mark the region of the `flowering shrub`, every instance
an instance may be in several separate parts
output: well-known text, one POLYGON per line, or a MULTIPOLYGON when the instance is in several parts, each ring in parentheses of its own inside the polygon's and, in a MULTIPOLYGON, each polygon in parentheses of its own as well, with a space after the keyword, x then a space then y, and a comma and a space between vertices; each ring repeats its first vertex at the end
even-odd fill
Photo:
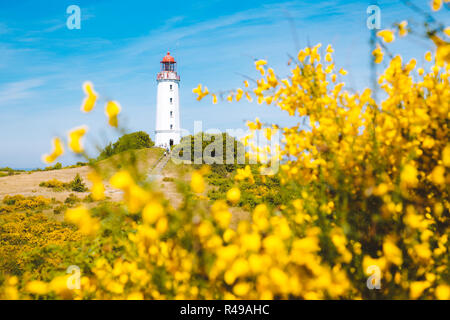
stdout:
POLYGON ((21 275, 26 278, 38 276, 45 277, 47 270, 53 271, 59 267, 63 260, 59 254, 49 254, 54 246, 58 246, 69 245, 71 241, 80 240, 82 234, 59 222, 51 220, 45 215, 41 213, 28 213, 15 211, 7 214, 0 215, 0 282, 5 275, 21 275))
POLYGON ((31 196, 27 197, 22 195, 17 195, 11 196, 7 195, 3 198, 2 202, 12 210, 19 211, 30 209, 41 209, 47 206, 51 203, 51 200, 41 196, 31 196))
MULTIPOLYGON (((450 220, 448 187, 450 179, 449 108, 450 98, 449 71, 449 43, 433 35, 437 50, 425 67, 416 69, 416 60, 404 62, 400 56, 393 57, 378 84, 387 97, 380 103, 373 99, 371 90, 355 93, 346 92, 343 80, 347 72, 336 68, 332 58, 333 49, 330 45, 322 53, 320 44, 300 51, 288 77, 281 80, 263 59, 256 61, 256 69, 262 74, 253 90, 245 81, 245 88, 231 92, 227 100, 239 100, 243 97, 280 108, 294 117, 307 117, 309 129, 262 125, 258 119, 247 124, 251 130, 263 130, 269 140, 277 130, 283 134, 282 145, 270 151, 282 160, 281 170, 273 177, 280 182, 274 188, 284 201, 276 206, 268 198, 252 206, 251 219, 238 221, 237 227, 232 227, 232 205, 238 204, 255 182, 260 180, 250 166, 237 169, 225 199, 207 202, 195 196, 205 191, 205 177, 209 171, 205 166, 193 172, 189 184, 179 181, 179 191, 183 198, 181 207, 176 209, 147 183, 127 170, 118 170, 108 182, 123 193, 123 210, 107 208, 90 210, 82 205, 66 212, 67 221, 77 226, 85 236, 83 243, 83 273, 80 290, 69 290, 63 285, 67 275, 56 275, 52 281, 32 281, 23 287, 14 276, 6 279, 2 288, 3 297, 52 297, 86 299, 236 299, 349 299, 372 298, 411 299, 450 299, 449 246, 450 220), (381 285, 372 291, 368 278, 376 268, 380 271, 381 285), (106 222, 120 218, 122 229, 108 228, 106 222)), ((109 124, 117 128, 121 107, 115 102, 107 102, 106 109, 109 124)), ((93 178, 92 198, 103 198, 103 182, 99 174, 93 178)), ((218 96, 200 85, 194 90, 199 100, 211 94, 214 104, 218 96)), ((55 148, 47 160, 55 160, 64 148, 60 139, 54 139, 55 148)), ((90 86, 83 110, 90 111, 94 106, 93 90, 90 86)), ((394 41, 394 32, 387 30, 378 34, 386 42, 394 41)), ((374 55, 376 62, 382 62, 382 51, 378 48, 374 55)), ((268 190, 257 190, 254 194, 266 194, 268 190)), ((76 142, 78 153, 83 151, 76 142)), ((254 187, 263 189, 263 183, 254 187)))
POLYGON ((77 174, 72 181, 67 183, 54 179, 47 181, 42 182, 38 185, 41 187, 44 187, 53 189, 60 192, 61 191, 68 190, 78 192, 86 192, 88 189, 84 183, 80 175, 78 174, 77 174))

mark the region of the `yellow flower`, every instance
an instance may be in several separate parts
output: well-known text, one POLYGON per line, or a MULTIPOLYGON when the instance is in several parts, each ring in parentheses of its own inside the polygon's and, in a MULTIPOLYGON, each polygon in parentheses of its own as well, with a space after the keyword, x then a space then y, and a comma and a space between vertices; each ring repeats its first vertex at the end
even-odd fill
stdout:
POLYGON ((339 71, 340 74, 345 76, 346 74, 347 76, 347 71, 341 68, 339 71))
POLYGON ((251 233, 242 235, 242 242, 241 240, 242 245, 246 250, 251 251, 255 251, 255 252, 259 251, 261 244, 261 238, 259 234, 255 232, 251 233))
POLYGON ((192 90, 192 92, 198 95, 197 100, 199 101, 205 97, 205 96, 209 94, 209 92, 206 86, 205 87, 203 92, 202 90, 202 86, 200 83, 197 87, 192 90))
POLYGON ((69 279, 69 275, 65 275, 56 277, 49 283, 49 289, 65 299, 68 299, 72 297, 72 290, 69 289, 68 284, 69 279))
POLYGON ((441 9, 442 5, 442 0, 432 0, 431 6, 433 11, 437 11, 441 9))
POLYGON ((237 283, 233 288, 233 293, 238 296, 242 296, 241 297, 246 295, 250 289, 250 285, 248 283, 244 282, 239 282, 241 283, 237 283))
POLYGON ((255 61, 255 65, 256 67, 260 67, 267 64, 267 61, 265 60, 261 60, 263 59, 255 61))
POLYGON ((386 240, 383 244, 383 251, 387 261, 391 262, 399 266, 401 265, 403 261, 402 257, 402 253, 401 251, 395 244, 392 240, 386 240))
POLYGON ((217 96, 214 94, 212 94, 213 104, 217 104, 217 96))
POLYGON ((288 284, 289 278, 286 274, 285 272, 278 268, 271 268, 269 272, 271 280, 281 289, 284 289, 288 287, 288 284))
MULTIPOLYGON (((228 207, 225 201, 221 200, 219 200, 214 202, 214 203, 211 207, 211 212, 212 210, 213 217, 220 227, 224 229, 228 228, 229 225, 232 217, 231 212, 228 211, 228 207)), ((225 233, 224 235, 224 240, 225 238, 225 233)))
POLYGON ((242 98, 244 91, 242 89, 238 88, 237 91, 236 97, 236 101, 240 101, 241 97, 242 98))
POLYGON ((404 21, 403 21, 398 25, 399 33, 400 37, 405 37, 403 36, 407 35, 408 31, 406 27, 407 27, 408 23, 406 20, 404 21))
POLYGON ((415 281, 410 284, 410 298, 412 299, 416 299, 420 297, 424 290, 428 288, 430 285, 431 284, 427 281, 415 281))
POLYGON ((72 223, 78 226, 79 230, 82 234, 89 235, 93 235, 97 232, 100 227, 100 225, 97 219, 92 218, 90 214, 88 209, 82 205, 75 208, 68 209, 65 214, 65 220, 70 223, 72 223))
POLYGON ((76 153, 82 153, 84 150, 82 139, 87 132, 89 127, 85 126, 81 126, 71 130, 68 135, 68 145, 71 150, 76 153))
POLYGON ((326 49, 326 52, 329 53, 333 53, 334 51, 334 50, 331 45, 328 45, 326 49))
POLYGON ((377 47, 372 53, 375 58, 375 63, 379 64, 380 63, 382 62, 383 58, 383 53, 380 46, 377 45, 377 47))
POLYGON ((240 192, 239 188, 234 187, 229 190, 228 189, 227 195, 226 193, 227 198, 231 203, 236 204, 240 199, 241 192, 240 192))
POLYGON ((105 109, 105 113, 108 118, 108 122, 110 126, 114 127, 118 127, 118 116, 121 111, 121 107, 119 103, 115 101, 108 101, 106 104, 105 109))
POLYGON ((87 177, 89 179, 88 180, 92 182, 92 184, 91 191, 93 200, 96 201, 103 200, 105 197, 104 193, 105 189, 103 182, 103 181, 100 175, 94 171, 90 171, 87 177))
POLYGON ((433 170, 430 177, 432 182, 435 184, 440 185, 444 185, 445 183, 445 169, 443 166, 437 165, 433 170))
POLYGON ((393 32, 390 30, 386 30, 388 29, 380 31, 377 34, 377 36, 382 38, 384 42, 390 43, 390 42, 394 41, 395 37, 393 32))
POLYGON ((427 51, 429 52, 426 52, 425 56, 425 60, 429 62, 433 61, 432 60, 432 56, 431 52, 427 51))
POLYGON ((448 37, 450 37, 450 27, 446 27, 444 30, 444 34, 448 37))
POLYGON ((401 182, 405 184, 407 186, 414 187, 416 186, 418 182, 417 175, 417 170, 412 164, 409 164, 405 165, 401 173, 401 182))
POLYGON ((244 82, 245 87, 249 87, 249 83, 246 79, 244 82))
POLYGON ((140 292, 133 292, 129 294, 128 293, 127 300, 143 300, 144 298, 143 294, 140 292))
POLYGON ((362 262, 363 266, 363 271, 367 276, 368 267, 374 265, 381 269, 379 270, 382 271, 386 268, 386 260, 384 257, 378 258, 373 258, 367 255, 365 255, 362 262))
POLYGON ((255 65, 257 70, 260 71, 261 75, 265 76, 265 71, 263 67, 263 66, 267 64, 267 61, 263 60, 257 60, 256 62, 255 60, 255 65))
POLYGON ((94 108, 96 100, 97 100, 97 94, 94 90, 93 88, 93 84, 90 82, 85 82, 83 85, 83 89, 86 95, 86 96, 81 107, 81 111, 84 112, 89 112, 94 108))
POLYGON ((51 153, 52 154, 47 154, 42 157, 42 160, 46 163, 50 163, 54 162, 57 158, 64 154, 64 149, 63 144, 60 138, 56 137, 52 140, 53 145, 53 149, 51 153))
MULTIPOLYGON (((333 71, 334 67, 334 64, 331 64, 327 66, 325 70, 325 73, 329 74, 333 71)), ((334 74, 333 76, 335 76, 334 74)))
POLYGON ((30 282, 26 285, 25 290, 30 293, 39 295, 43 295, 48 293, 48 284, 42 281, 35 280, 30 282))
POLYGON ((158 219, 164 215, 164 209, 162 205, 158 202, 154 201, 152 201, 145 206, 142 213, 143 219, 144 222, 148 224, 152 224, 156 222, 158 219))
POLYGON ((134 185, 134 181, 129 172, 125 170, 123 170, 116 172, 110 179, 110 184, 114 187, 118 189, 123 189, 121 190, 128 188, 132 185, 134 185))
POLYGON ((449 167, 450 167, 450 144, 447 144, 442 153, 442 161, 444 166, 449 167))
POLYGON ((330 62, 332 61, 332 58, 330 53, 327 53, 325 57, 325 61, 330 62))
POLYGON ((440 285, 436 287, 435 291, 435 295, 438 300, 449 300, 450 298, 450 286, 448 285, 440 285))
POLYGON ((191 182, 190 185, 192 190, 196 193, 201 193, 203 192, 205 188, 204 179, 202 175, 199 171, 194 171, 192 174, 191 178, 191 182))

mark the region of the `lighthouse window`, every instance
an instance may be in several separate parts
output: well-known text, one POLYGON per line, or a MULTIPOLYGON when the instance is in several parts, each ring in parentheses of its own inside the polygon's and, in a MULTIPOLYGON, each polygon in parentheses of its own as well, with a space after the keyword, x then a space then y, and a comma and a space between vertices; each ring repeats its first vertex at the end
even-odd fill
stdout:
POLYGON ((171 123, 170 128, 171 129, 173 129, 173 125, 171 123))
POLYGON ((170 117, 173 117, 173 111, 170 111, 170 117))
POLYGON ((170 98, 170 102, 172 105, 172 102, 173 98, 170 98))
POLYGON ((170 85, 170 90, 172 90, 172 85, 170 85))

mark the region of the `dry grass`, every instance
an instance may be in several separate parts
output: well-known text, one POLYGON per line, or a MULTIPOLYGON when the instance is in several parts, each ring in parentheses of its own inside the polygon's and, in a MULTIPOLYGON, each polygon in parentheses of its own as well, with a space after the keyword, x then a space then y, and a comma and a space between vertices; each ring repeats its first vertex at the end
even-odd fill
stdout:
MULTIPOLYGON (((34 196, 41 195, 47 198, 54 198, 59 201, 64 201, 74 191, 67 191, 57 192, 49 188, 41 187, 38 185, 42 182, 54 179, 64 182, 70 182, 78 173, 82 178, 89 189, 92 185, 87 179, 87 175, 91 169, 87 166, 84 167, 36 172, 27 173, 29 172, 21 173, 16 175, 0 177, 0 201, 7 195, 14 195, 21 194, 25 196, 34 196)), ((144 173, 147 172, 156 164, 163 152, 162 149, 156 148, 136 150, 134 153, 139 170, 144 173)), ((107 174, 112 172, 119 158, 131 158, 131 153, 124 152, 124 153, 116 155, 108 159, 98 162, 98 164, 107 174)), ((105 182, 106 192, 106 196, 110 197, 112 201, 120 200, 121 194, 111 187, 109 183, 105 182)), ((83 198, 89 194, 89 192, 76 193, 78 197, 83 198)))

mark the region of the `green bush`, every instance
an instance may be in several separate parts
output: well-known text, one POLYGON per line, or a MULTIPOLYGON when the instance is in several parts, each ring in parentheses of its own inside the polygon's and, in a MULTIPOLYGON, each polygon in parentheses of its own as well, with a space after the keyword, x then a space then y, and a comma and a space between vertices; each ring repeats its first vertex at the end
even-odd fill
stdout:
POLYGON ((38 185, 41 187, 51 188, 58 192, 65 191, 63 190, 68 190, 78 192, 86 192, 88 189, 84 183, 80 175, 78 173, 71 182, 67 183, 54 179, 47 181, 42 182, 38 185))
POLYGON ((49 166, 45 168, 45 171, 57 170, 62 169, 62 164, 59 162, 58 162, 53 166, 49 166))
POLYGON ((237 163, 244 163, 245 157, 245 148, 243 144, 235 138, 226 133, 218 134, 209 134, 201 132, 194 136, 191 135, 183 137, 179 145, 175 146, 172 152, 174 156, 184 160, 190 160, 196 168, 206 163, 210 164, 212 172, 218 173, 222 176, 226 176, 238 167, 243 167, 237 163), (215 142, 217 138, 222 138, 222 149, 215 148, 215 142), (212 163, 214 159, 221 159, 223 163, 212 163), (226 163, 229 158, 232 159, 232 163, 226 163), (231 154, 227 154, 227 149, 233 153, 231 154), (185 152, 190 152, 190 156, 185 154, 185 152), (199 147, 201 144, 201 151, 199 147), (221 152, 218 154, 215 152, 221 152))
POLYGON ((142 131, 132 133, 124 135, 117 140, 117 142, 108 144, 101 152, 97 160, 102 160, 112 156, 119 153, 129 150, 134 150, 153 147, 154 143, 151 139, 148 134, 142 131))
POLYGON ((64 203, 67 205, 72 205, 76 204, 76 203, 81 201, 81 199, 76 196, 76 195, 72 193, 65 199, 64 203))
POLYGON ((70 182, 69 186, 72 191, 79 192, 84 192, 88 190, 88 188, 87 188, 79 174, 77 174, 74 179, 74 180, 70 182))

